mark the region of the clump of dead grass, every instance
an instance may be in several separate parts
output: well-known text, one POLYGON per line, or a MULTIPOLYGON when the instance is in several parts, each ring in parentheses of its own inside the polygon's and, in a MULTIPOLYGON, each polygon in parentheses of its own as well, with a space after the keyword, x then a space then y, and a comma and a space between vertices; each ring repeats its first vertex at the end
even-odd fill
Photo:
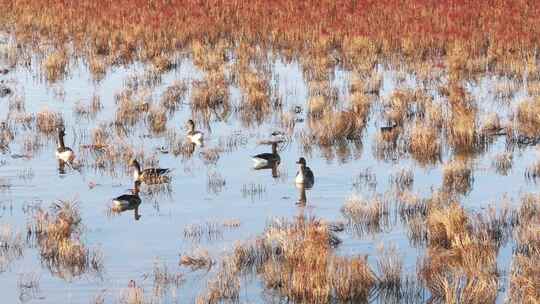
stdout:
POLYGON ((418 269, 418 274, 422 281, 432 294, 432 300, 454 303, 482 303, 495 301, 498 291, 498 283, 497 256, 498 246, 492 240, 486 230, 471 228, 472 223, 461 206, 455 203, 444 207, 438 207, 431 211, 427 219, 429 251, 427 255, 421 262, 418 269))
POLYGON ((439 136, 437 130, 430 126, 426 125, 416 124, 413 128, 411 132, 410 145, 410 153, 412 154, 413 158, 423 165, 428 164, 432 164, 436 162, 440 159, 441 147, 439 136))
POLYGON ((495 167, 495 172, 501 175, 506 176, 507 176, 512 168, 513 164, 513 154, 509 152, 502 152, 504 153, 496 154, 492 162, 492 166, 495 167))
POLYGON ((208 222, 192 224, 187 225, 184 229, 184 238, 190 240, 194 241, 199 242, 203 239, 210 241, 223 238, 222 224, 221 226, 220 223, 213 221, 206 221, 208 222))
POLYGON ((519 104, 517 108, 517 112, 515 116, 516 121, 518 125, 518 131, 525 136, 535 138, 540 136, 540 97, 536 97, 533 99, 525 100, 519 104))
POLYGON ((47 135, 54 134, 57 130, 58 126, 63 125, 63 119, 60 113, 53 112, 46 109, 41 111, 36 114, 36 121, 37 129, 41 132, 47 135))
POLYGON ((51 81, 55 81, 63 78, 67 71, 69 61, 68 59, 68 55, 66 51, 60 50, 61 51, 56 51, 49 54, 45 57, 42 63, 42 67, 44 71, 47 80, 51 81))
POLYGON ((443 186, 446 191, 460 193, 465 194, 469 192, 472 188, 473 180, 472 169, 470 163, 466 161, 462 160, 453 160, 443 165, 443 186))
POLYGON ((11 263, 13 261, 23 256, 24 250, 24 241, 21 233, 14 231, 11 225, 7 224, 0 224, 0 273, 1 273, 7 270, 11 263))
POLYGON ((381 231, 381 230, 389 225, 389 208, 388 203, 384 198, 377 196, 369 200, 354 195, 348 198, 341 209, 341 211, 345 217, 349 221, 349 225, 357 232, 364 233, 376 233, 381 231))
POLYGON ((188 267, 193 271, 204 269, 209 272, 215 263, 210 256, 207 250, 201 249, 196 249, 190 253, 182 254, 180 257, 180 261, 178 265, 188 267))
POLYGON ((161 97, 160 104, 168 110, 170 114, 174 113, 178 109, 181 104, 182 100, 187 92, 188 88, 186 82, 177 81, 173 83, 173 84, 166 88, 161 97))
POLYGON ((76 115, 83 118, 90 119, 95 119, 100 110, 104 107, 103 106, 99 96, 95 95, 96 96, 93 96, 91 101, 89 104, 85 104, 81 101, 77 101, 74 106, 73 110, 76 115))
POLYGON ((150 131, 154 133, 155 134, 159 134, 163 133, 166 129, 167 121, 167 117, 166 110, 159 107, 158 108, 154 107, 149 110, 147 117, 147 122, 150 128, 150 131))
POLYGON ((47 211, 40 209, 35 213, 33 220, 28 227, 28 236, 37 242, 38 247, 42 262, 52 273, 62 278, 67 279, 82 275, 90 270, 99 275, 103 268, 103 256, 99 250, 90 250, 80 241, 81 229, 81 220, 77 203, 69 201, 60 201, 51 206, 51 210, 47 211))

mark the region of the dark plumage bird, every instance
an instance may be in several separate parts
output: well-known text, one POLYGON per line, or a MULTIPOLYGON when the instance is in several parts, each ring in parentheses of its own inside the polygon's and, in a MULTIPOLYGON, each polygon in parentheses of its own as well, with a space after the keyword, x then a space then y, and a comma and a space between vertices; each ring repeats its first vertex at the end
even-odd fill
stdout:
POLYGON ((56 151, 56 158, 67 163, 72 163, 75 157, 75 155, 72 149, 68 147, 65 146, 64 141, 65 132, 63 127, 59 127, 58 130, 58 147, 56 151))
POLYGON ((134 169, 133 177, 135 182, 139 181, 140 182, 146 182, 161 178, 166 176, 166 174, 170 172, 170 169, 166 168, 149 168, 142 170, 140 165, 138 161, 134 159, 130 161, 130 164, 134 169))
POLYGON ((134 189, 132 194, 124 194, 117 197, 113 199, 113 210, 118 211, 123 211, 131 209, 133 209, 141 203, 141 200, 139 196, 140 186, 140 181, 136 181, 134 189))
POLYGON ((253 156, 252 159, 254 162, 254 167, 257 168, 263 168, 268 166, 272 164, 273 163, 279 163, 280 161, 280 157, 277 151, 277 142, 273 142, 272 145, 272 153, 263 153, 253 156))
POLYGON ((301 156, 297 162, 299 166, 299 171, 298 171, 296 176, 295 181, 297 185, 301 185, 307 189, 311 188, 314 184, 314 175, 311 169, 307 166, 306 165, 306 160, 302 157, 301 156))

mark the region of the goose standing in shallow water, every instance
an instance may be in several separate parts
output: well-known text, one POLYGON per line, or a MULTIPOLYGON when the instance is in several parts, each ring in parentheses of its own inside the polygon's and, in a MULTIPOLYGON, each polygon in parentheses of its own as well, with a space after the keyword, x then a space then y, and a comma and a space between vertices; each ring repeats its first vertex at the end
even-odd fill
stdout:
POLYGON ((65 132, 63 127, 59 127, 58 130, 58 147, 56 151, 56 158, 60 161, 70 164, 72 163, 75 157, 73 150, 70 148, 65 146, 64 141, 65 132))
POLYGON ((195 130, 195 124, 193 120, 189 119, 186 124, 187 130, 187 138, 193 143, 198 145, 202 145, 203 139, 203 133, 195 130))
POLYGON ((297 162, 298 165, 299 163, 299 172, 298 170, 295 180, 296 185, 300 185, 306 189, 310 189, 314 184, 314 175, 310 168, 306 165, 306 160, 302 157, 301 156, 297 162))
POLYGON ((141 216, 138 213, 138 208, 141 203, 141 200, 139 196, 140 186, 140 181, 136 181, 134 187, 132 194, 125 194, 117 197, 113 199, 112 204, 113 204, 111 208, 113 212, 117 212, 119 213, 128 210, 134 210, 135 214, 135 220, 139 220, 141 216))
POLYGON ((140 182, 151 183, 160 182, 164 181, 161 179, 167 178, 166 174, 170 172, 170 169, 166 168, 149 168, 142 170, 140 165, 137 160, 134 159, 130 161, 130 165, 135 168, 134 169, 133 177, 135 182, 139 181, 140 182))
POLYGON ((252 159, 254 162, 254 169, 269 167, 275 163, 279 163, 280 161, 280 157, 278 153, 277 152, 277 142, 272 142, 272 153, 263 153, 253 156, 252 159))

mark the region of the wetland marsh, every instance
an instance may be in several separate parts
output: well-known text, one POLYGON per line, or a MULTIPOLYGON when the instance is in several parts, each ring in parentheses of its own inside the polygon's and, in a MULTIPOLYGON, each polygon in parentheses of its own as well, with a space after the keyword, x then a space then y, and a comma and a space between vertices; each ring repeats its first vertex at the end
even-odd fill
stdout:
POLYGON ((540 7, 535 2, 415 1, 324 1, 315 6, 312 1, 102 1, 0 1, 0 90, 0 290, 6 303, 512 303, 540 303, 540 195, 537 190, 540 173, 540 65, 538 47, 540 7), (295 182, 301 156, 313 171, 315 183, 306 188, 295 182), (143 180, 144 168, 169 168, 162 179, 143 180), (142 203, 121 205, 114 198, 137 192, 142 203), (252 157, 262 152, 274 162, 254 164, 252 157), (134 191, 134 169, 140 167, 140 191, 134 191), (66 146, 73 152, 62 161, 66 146))

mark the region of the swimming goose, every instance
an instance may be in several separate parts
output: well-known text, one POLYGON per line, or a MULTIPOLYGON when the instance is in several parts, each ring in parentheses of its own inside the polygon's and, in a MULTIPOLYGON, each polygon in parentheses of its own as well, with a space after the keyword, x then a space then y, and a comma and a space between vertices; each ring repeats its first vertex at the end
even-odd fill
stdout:
POLYGON ((118 211, 124 211, 129 209, 133 209, 141 203, 141 200, 139 196, 140 186, 140 181, 136 181, 134 184, 135 186, 132 194, 127 194, 121 195, 113 199, 112 204, 113 202, 113 210, 118 211))
POLYGON ((140 165, 138 161, 134 159, 130 161, 130 165, 135 168, 134 169, 133 177, 135 182, 139 181, 140 182, 147 182, 155 180, 160 178, 165 177, 166 174, 170 172, 170 169, 166 168, 149 168, 142 170, 140 165))
POLYGON ((196 145, 201 145, 203 140, 203 133, 195 130, 195 124, 193 120, 189 119, 186 124, 187 130, 187 138, 193 143, 198 144, 196 145))
POLYGON ((141 200, 139 196, 139 191, 140 183, 138 180, 135 184, 132 194, 125 194, 117 197, 113 199, 111 208, 113 212, 120 213, 129 210, 134 210, 134 216, 135 220, 139 220, 141 216, 138 212, 139 206, 141 204, 141 200))
POLYGON ((280 157, 278 153, 277 152, 277 142, 273 142, 272 145, 272 153, 263 153, 253 156, 252 159, 254 162, 254 167, 255 169, 270 166, 275 163, 279 163, 280 161, 280 157))
POLYGON ((298 165, 299 163, 299 171, 298 171, 296 176, 295 181, 297 185, 301 185, 307 189, 311 188, 313 186, 314 182, 314 175, 310 168, 306 166, 306 160, 302 157, 301 156, 297 162, 298 165))
POLYGON ((75 157, 73 150, 70 148, 65 146, 64 142, 64 138, 65 134, 64 127, 59 127, 58 130, 58 147, 56 151, 56 158, 59 160, 64 161, 62 162, 72 163, 75 157))

